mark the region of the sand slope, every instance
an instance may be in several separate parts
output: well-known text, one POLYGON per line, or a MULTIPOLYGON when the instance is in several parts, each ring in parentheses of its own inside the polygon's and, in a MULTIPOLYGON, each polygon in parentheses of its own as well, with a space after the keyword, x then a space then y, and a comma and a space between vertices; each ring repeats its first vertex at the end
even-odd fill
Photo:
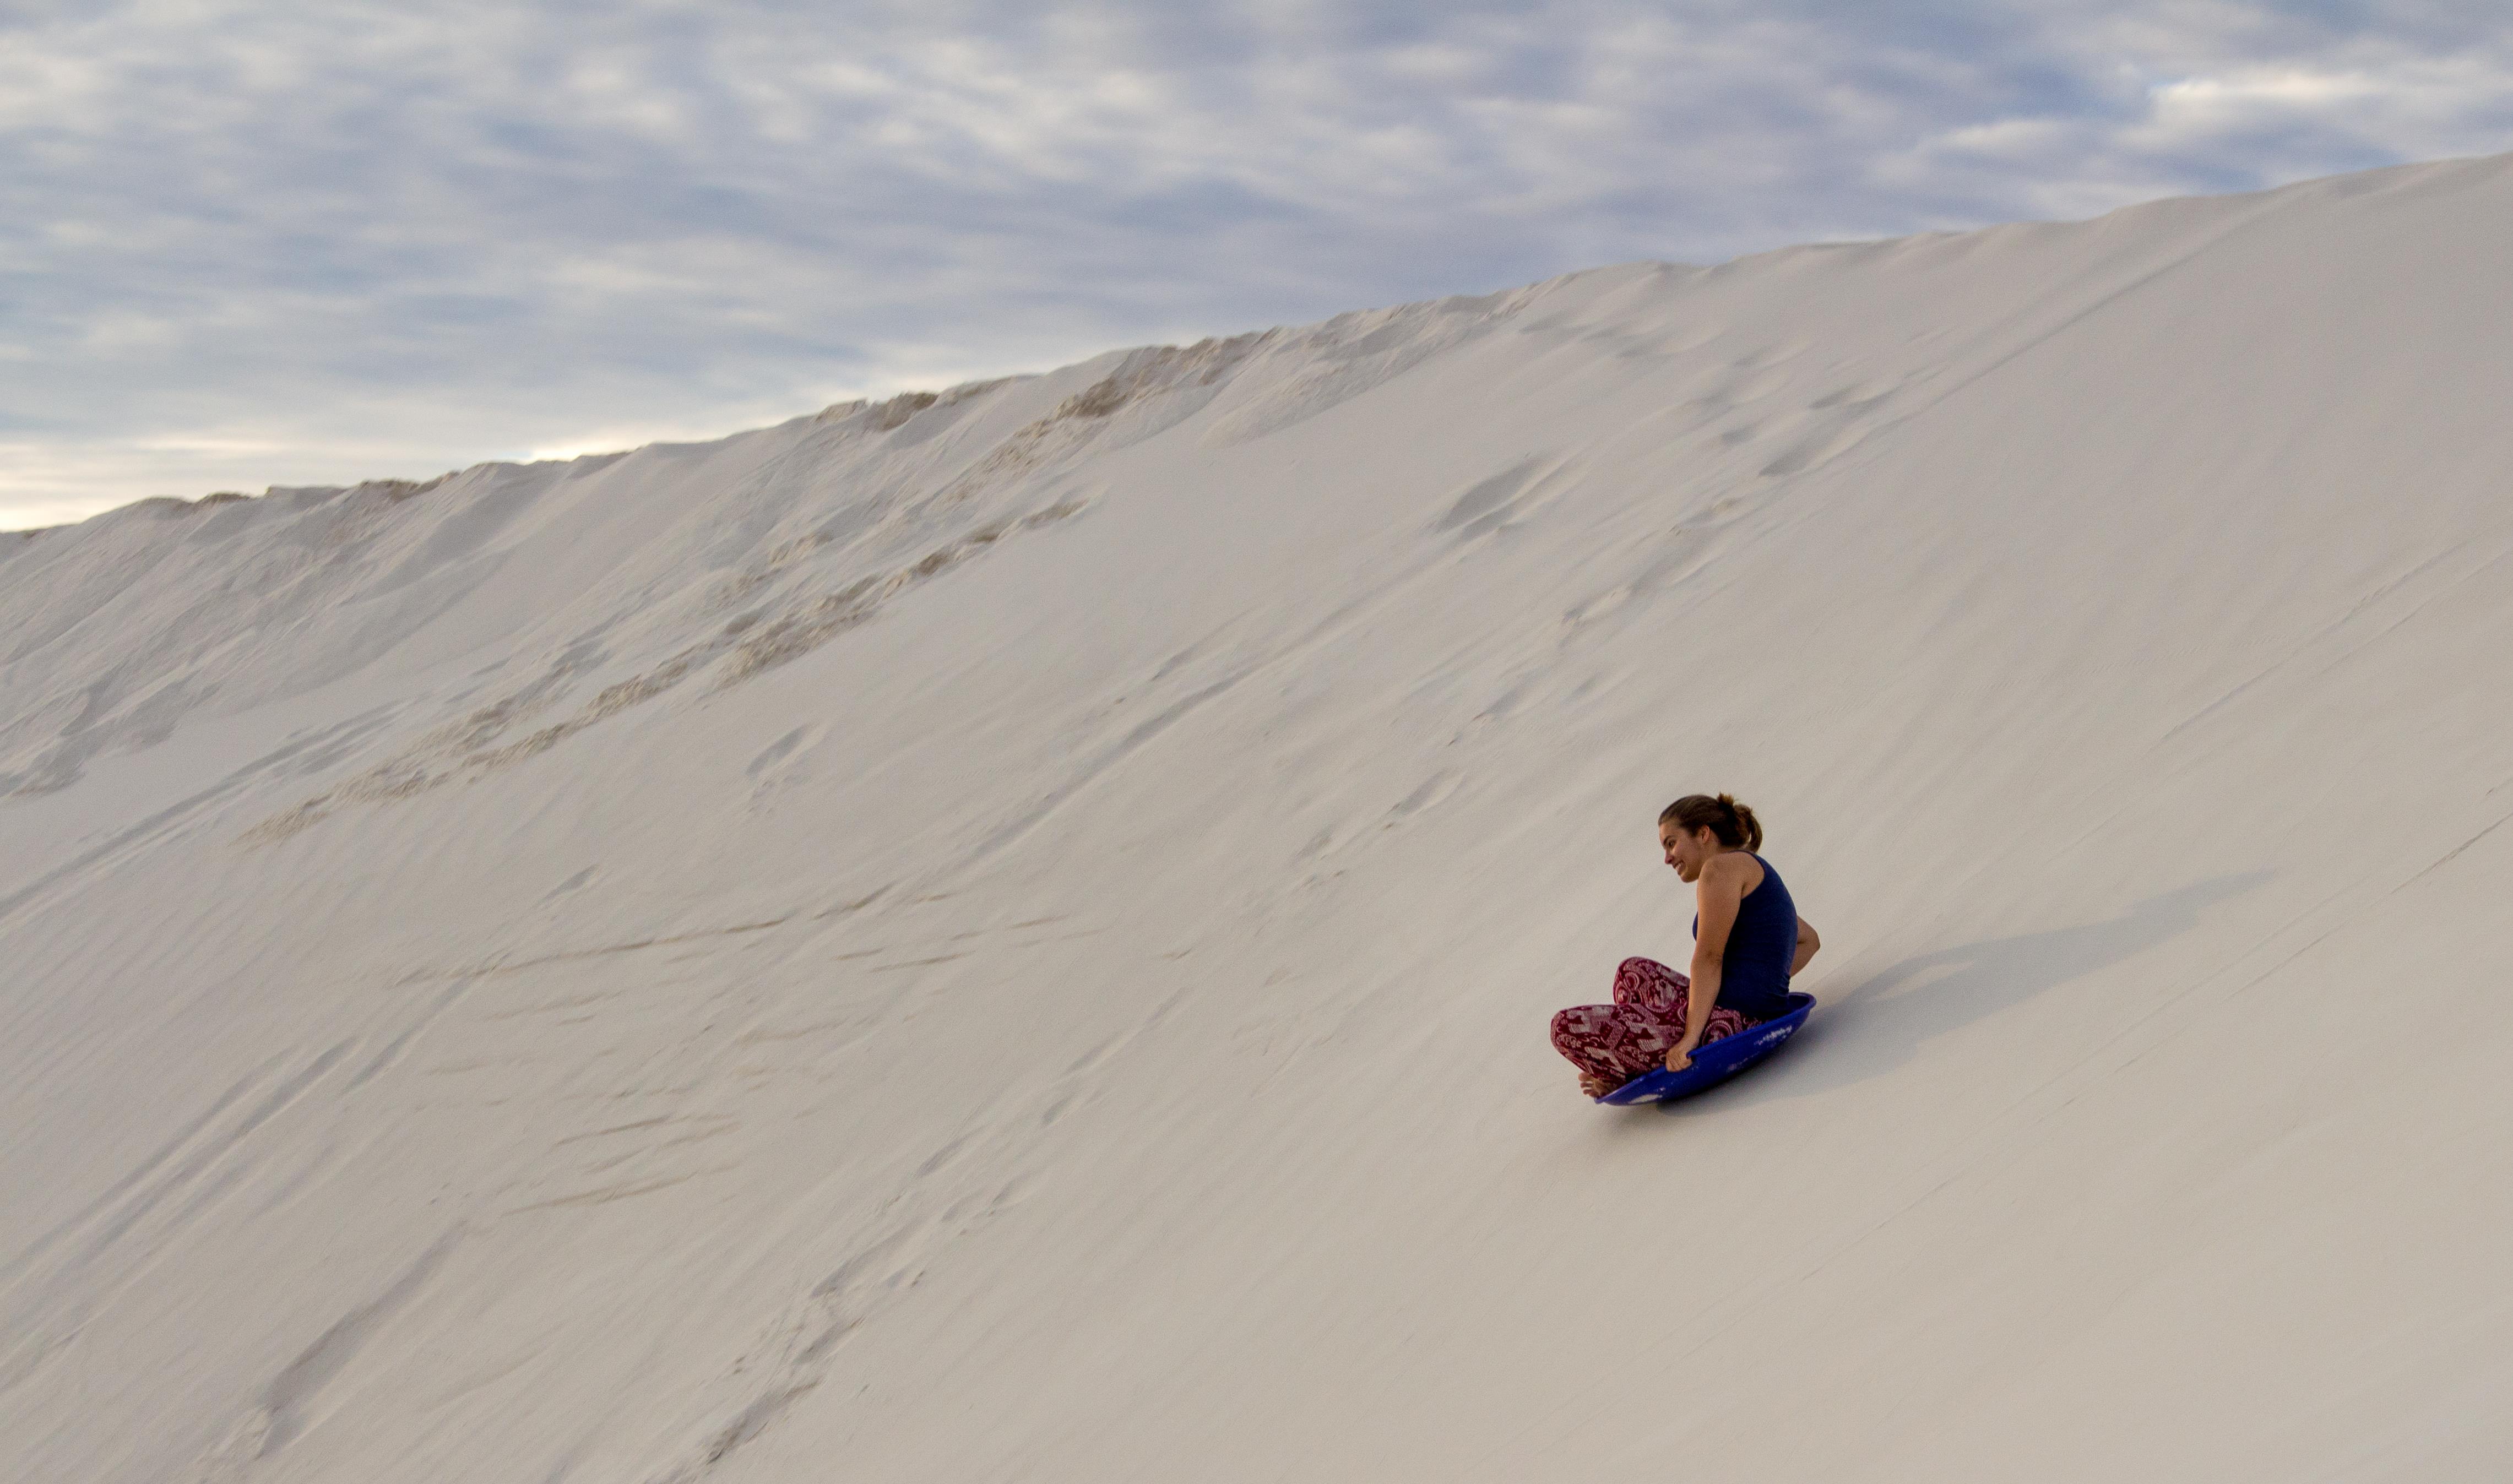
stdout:
POLYGON ((0 549, 0 1477, 128 1481, 1370 1480, 2470 1480, 2513 1459, 2513 1146, 2506 1139, 2513 875, 2513 158, 2417 167, 2057 224, 1771 254, 1706 270, 1648 264, 823 416, 712 444, 207 506, 138 506, 0 549), (1682 955, 1687 905, 1652 843, 1655 809, 1695 787, 1744 796, 1827 949, 1801 983, 1824 1002, 1806 1037, 1753 1079, 1668 1112, 1591 1108, 1542 1038, 1555 1006, 1600 996, 1623 954, 1682 955))

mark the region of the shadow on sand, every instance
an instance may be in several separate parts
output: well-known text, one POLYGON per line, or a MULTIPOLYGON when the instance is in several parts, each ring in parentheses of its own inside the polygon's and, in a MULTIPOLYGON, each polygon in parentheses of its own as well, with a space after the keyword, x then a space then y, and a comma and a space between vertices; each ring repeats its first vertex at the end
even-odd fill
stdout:
POLYGON ((1905 959, 1835 997, 1823 996, 1803 1030, 1771 1065, 1691 1100, 1663 1105, 1670 1116, 1820 1094, 1887 1073, 1912 1061, 1924 1043, 2144 951, 2191 930, 2208 908, 2262 886, 2275 872, 2259 870, 2205 880, 2139 902, 2119 916, 2100 922, 1964 944, 1905 959))

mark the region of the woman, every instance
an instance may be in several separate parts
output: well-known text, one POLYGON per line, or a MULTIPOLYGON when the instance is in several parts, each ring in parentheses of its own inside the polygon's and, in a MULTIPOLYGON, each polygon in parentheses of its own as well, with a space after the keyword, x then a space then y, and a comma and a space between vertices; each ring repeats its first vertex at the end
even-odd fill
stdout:
POLYGON ((1580 1088, 1598 1098, 1657 1067, 1681 1072, 1700 1043, 1729 1036, 1785 1013, 1789 982, 1820 948, 1819 937, 1800 916, 1778 873, 1756 854, 1764 836, 1752 811, 1724 794, 1682 797, 1660 814, 1658 832, 1666 863, 1696 890, 1695 943, 1689 978, 1650 959, 1635 957, 1622 962, 1614 984, 1614 1003, 1565 1009, 1553 1019, 1554 1046, 1580 1070, 1580 1088))

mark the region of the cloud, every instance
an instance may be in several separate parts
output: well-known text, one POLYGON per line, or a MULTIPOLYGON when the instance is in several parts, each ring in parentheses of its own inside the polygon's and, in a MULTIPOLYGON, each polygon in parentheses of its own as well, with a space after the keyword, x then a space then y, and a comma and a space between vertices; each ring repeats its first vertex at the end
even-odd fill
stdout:
POLYGON ((14 9, 0 43, 0 527, 163 494, 436 472, 484 458, 734 430, 852 395, 1054 364, 1114 345, 1234 331, 1646 257, 1710 261, 1786 242, 2088 214, 2166 193, 2249 187, 2373 164, 2513 147, 2513 24, 2432 4, 1780 3, 1020 5, 982 0, 824 7, 766 0, 400 4, 145 0, 14 9))

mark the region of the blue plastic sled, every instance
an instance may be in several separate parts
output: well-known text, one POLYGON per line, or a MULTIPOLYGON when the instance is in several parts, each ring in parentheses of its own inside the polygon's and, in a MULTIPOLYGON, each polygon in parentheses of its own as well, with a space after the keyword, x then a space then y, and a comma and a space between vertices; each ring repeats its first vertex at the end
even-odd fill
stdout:
POLYGON ((1654 1069, 1596 1101, 1600 1103, 1620 1105, 1673 1101, 1703 1091, 1738 1073, 1774 1053, 1804 1024, 1815 1002, 1810 994, 1792 993, 1786 999, 1791 1008, 1782 1016, 1731 1036, 1704 1043, 1695 1051, 1690 1065, 1682 1072, 1654 1069))

